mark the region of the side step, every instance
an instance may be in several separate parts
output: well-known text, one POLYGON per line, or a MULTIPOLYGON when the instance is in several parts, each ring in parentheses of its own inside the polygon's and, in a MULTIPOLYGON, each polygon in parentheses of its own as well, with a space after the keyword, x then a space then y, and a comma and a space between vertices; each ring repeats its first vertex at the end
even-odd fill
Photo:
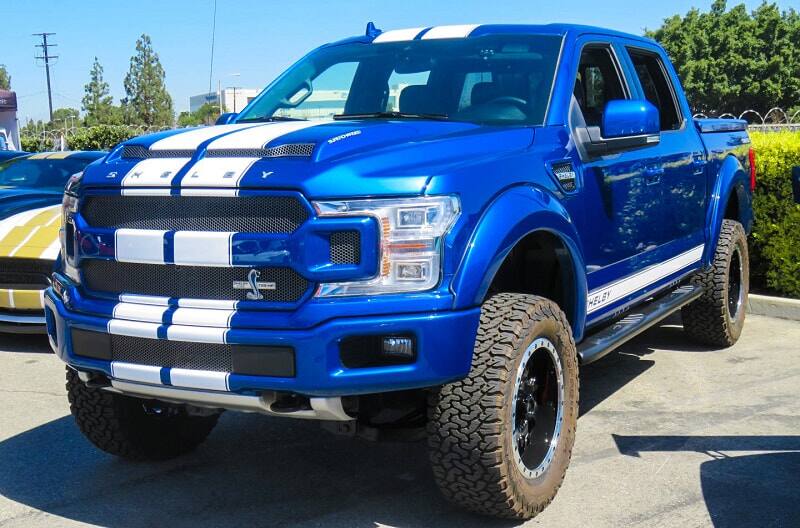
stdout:
POLYGON ((603 357, 621 345, 664 319, 685 305, 699 298, 703 292, 701 286, 685 285, 677 288, 669 293, 638 307, 622 319, 607 327, 585 338, 578 346, 578 354, 581 364, 589 364, 603 357))

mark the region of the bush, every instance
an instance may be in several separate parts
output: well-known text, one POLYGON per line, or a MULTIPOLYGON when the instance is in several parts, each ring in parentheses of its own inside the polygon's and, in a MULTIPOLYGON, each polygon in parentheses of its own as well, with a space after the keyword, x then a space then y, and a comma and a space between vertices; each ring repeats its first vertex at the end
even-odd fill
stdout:
POLYGON ((754 286, 772 290, 779 294, 800 298, 800 205, 795 204, 792 196, 791 181, 792 168, 800 165, 800 132, 751 132, 753 146, 756 152, 757 184, 754 196, 754 208, 755 222, 751 240, 752 281, 754 286))
POLYGON ((70 150, 109 150, 121 142, 136 136, 142 132, 131 127, 120 125, 99 125, 89 128, 79 129, 75 134, 68 137, 68 143, 70 150))

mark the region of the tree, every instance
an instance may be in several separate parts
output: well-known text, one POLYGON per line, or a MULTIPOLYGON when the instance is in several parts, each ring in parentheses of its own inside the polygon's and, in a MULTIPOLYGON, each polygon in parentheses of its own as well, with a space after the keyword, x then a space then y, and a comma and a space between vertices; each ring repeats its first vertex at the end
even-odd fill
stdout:
POLYGON ((103 68, 96 56, 90 71, 90 80, 85 86, 85 94, 82 100, 82 108, 86 114, 84 121, 87 126, 95 126, 101 124, 121 124, 121 118, 119 109, 115 108, 113 104, 113 98, 110 96, 108 83, 104 81, 103 74, 103 68))
POLYGON ((172 98, 166 90, 165 81, 165 73, 158 56, 153 50, 151 40, 148 35, 144 34, 136 41, 136 53, 131 59, 129 71, 124 80, 126 96, 122 101, 126 123, 140 125, 172 125, 174 118, 172 98))
POLYGON ((10 90, 10 84, 11 78, 7 70, 5 65, 0 64, 0 89, 6 90, 10 90))
POLYGON ((219 116, 219 107, 208 103, 204 104, 194 112, 182 112, 178 117, 178 126, 188 126, 209 125, 213 124, 219 116))
POLYGON ((800 104, 800 15, 793 9, 781 12, 776 4, 763 3, 750 14, 743 3, 728 10, 726 0, 715 0, 709 12, 705 13, 693 8, 683 17, 676 15, 665 20, 661 28, 646 33, 665 47, 677 69, 693 110, 711 115, 726 112, 738 115, 749 108, 763 112, 775 106, 787 109, 800 104))
POLYGON ((80 126, 79 117, 79 110, 72 108, 58 108, 53 111, 53 117, 47 128, 63 129, 65 127, 71 127, 76 123, 80 126))

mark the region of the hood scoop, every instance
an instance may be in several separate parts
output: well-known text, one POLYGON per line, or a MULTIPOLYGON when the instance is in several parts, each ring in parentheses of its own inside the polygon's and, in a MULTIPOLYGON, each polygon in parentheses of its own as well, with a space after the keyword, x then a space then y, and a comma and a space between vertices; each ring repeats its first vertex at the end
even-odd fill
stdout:
MULTIPOLYGON (((312 156, 316 145, 312 143, 290 143, 264 148, 240 148, 210 149, 205 152, 205 157, 224 158, 268 158, 299 157, 308 158, 312 156)), ((141 145, 124 145, 121 157, 128 159, 175 158, 192 158, 195 154, 195 150, 179 149, 150 149, 141 145)))

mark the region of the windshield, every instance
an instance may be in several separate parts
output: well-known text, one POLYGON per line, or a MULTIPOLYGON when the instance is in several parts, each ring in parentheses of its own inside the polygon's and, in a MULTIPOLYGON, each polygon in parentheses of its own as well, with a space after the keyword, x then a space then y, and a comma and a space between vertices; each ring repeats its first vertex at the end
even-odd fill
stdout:
POLYGON ((71 175, 81 171, 91 160, 80 159, 76 158, 70 159, 39 159, 17 158, 0 163, 0 186, 4 187, 27 188, 33 188, 45 190, 56 190, 63 191, 65 184, 71 175))
POLYGON ((381 118, 440 118, 489 124, 540 125, 544 121, 562 40, 558 35, 490 35, 462 39, 420 40, 371 44, 351 43, 320 48, 294 65, 240 114, 238 122, 285 119, 326 120, 338 115, 381 118))

